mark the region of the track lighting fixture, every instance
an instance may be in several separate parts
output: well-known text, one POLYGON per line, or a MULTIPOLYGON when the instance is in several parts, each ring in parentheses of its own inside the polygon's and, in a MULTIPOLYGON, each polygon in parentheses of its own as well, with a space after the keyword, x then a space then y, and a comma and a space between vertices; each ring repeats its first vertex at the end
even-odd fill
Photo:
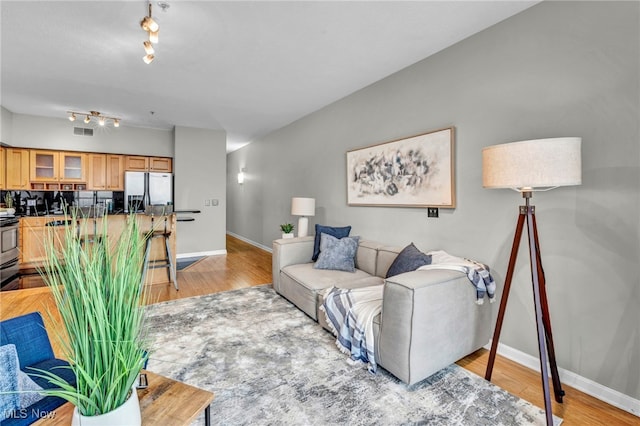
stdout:
POLYGON ((89 111, 89 113, 72 111, 67 111, 68 114, 70 114, 68 118, 71 121, 75 121, 78 115, 82 116, 83 114, 85 117, 83 120, 85 124, 89 124, 94 118, 100 126, 105 126, 108 120, 112 120, 114 127, 119 127, 120 123, 120 119, 115 117, 106 116, 97 111, 89 111))
MULTIPOLYGON (((157 44, 159 40, 159 24, 152 17, 152 4, 149 0, 148 7, 148 16, 146 16, 141 20, 140 25, 142 29, 148 32, 148 41, 144 41, 145 56, 143 56, 143 60, 146 64, 150 64, 155 58, 154 54, 155 54, 152 44, 157 44)), ((169 8, 169 4, 165 2, 159 2, 158 5, 164 12, 169 8)))

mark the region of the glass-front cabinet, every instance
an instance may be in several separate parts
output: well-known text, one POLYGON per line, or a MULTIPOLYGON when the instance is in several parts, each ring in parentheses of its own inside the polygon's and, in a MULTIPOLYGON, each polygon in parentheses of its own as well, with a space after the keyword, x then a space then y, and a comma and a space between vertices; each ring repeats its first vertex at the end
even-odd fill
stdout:
POLYGON ((30 150, 30 159, 31 169, 30 180, 40 182, 57 182, 59 179, 59 152, 50 151, 30 150))
POLYGON ((78 153, 40 150, 30 150, 30 174, 31 188, 38 190, 86 190, 87 162, 85 153, 78 153))

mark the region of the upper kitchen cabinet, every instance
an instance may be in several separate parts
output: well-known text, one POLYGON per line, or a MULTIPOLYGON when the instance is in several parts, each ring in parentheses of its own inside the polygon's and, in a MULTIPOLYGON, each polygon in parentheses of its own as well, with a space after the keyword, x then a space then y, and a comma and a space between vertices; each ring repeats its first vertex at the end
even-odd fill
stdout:
POLYGON ((168 172, 168 173, 172 172, 172 158, 166 157, 157 157, 135 156, 125 156, 125 171, 139 171, 168 172))
POLYGON ((5 188, 12 190, 26 190, 30 189, 29 153, 29 149, 9 148, 5 148, 5 166, 6 164, 5 188))
POLYGON ((87 155, 84 153, 60 152, 56 151, 30 150, 30 173, 31 189, 46 190, 46 189, 59 190, 82 190, 86 189, 87 174, 87 155))
POLYGON ((30 179, 33 182, 58 182, 59 178, 59 152, 48 151, 30 150, 30 162, 31 166, 30 179))
POLYGON ((4 148, 0 146, 0 189, 5 189, 6 169, 5 155, 4 148))
POLYGON ((99 190, 124 191, 124 156, 115 154, 88 154, 88 185, 87 189, 92 190, 99 190))
POLYGON ((149 162, 149 171, 158 172, 165 172, 169 173, 172 172, 172 159, 164 157, 150 157, 149 162))

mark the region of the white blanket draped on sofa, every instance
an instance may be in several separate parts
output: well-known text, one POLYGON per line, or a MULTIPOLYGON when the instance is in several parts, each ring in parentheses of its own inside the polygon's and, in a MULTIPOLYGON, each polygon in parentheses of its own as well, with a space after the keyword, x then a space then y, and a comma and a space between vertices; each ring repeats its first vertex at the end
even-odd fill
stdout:
POLYGON ((370 372, 375 373, 377 369, 375 358, 373 328, 373 318, 381 312, 384 285, 373 286, 353 289, 343 289, 332 287, 325 292, 323 305, 319 308, 324 311, 329 325, 333 333, 337 337, 336 342, 337 347, 344 353, 350 356, 351 360, 357 363, 361 362, 367 364, 370 372))

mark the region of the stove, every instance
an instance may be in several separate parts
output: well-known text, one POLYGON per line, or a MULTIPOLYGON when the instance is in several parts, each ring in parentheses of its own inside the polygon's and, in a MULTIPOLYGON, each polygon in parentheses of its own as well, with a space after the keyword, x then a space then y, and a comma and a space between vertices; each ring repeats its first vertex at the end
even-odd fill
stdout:
POLYGON ((0 219, 0 288, 8 286, 18 278, 19 268, 19 251, 18 247, 19 237, 19 221, 17 217, 1 216, 0 219))

